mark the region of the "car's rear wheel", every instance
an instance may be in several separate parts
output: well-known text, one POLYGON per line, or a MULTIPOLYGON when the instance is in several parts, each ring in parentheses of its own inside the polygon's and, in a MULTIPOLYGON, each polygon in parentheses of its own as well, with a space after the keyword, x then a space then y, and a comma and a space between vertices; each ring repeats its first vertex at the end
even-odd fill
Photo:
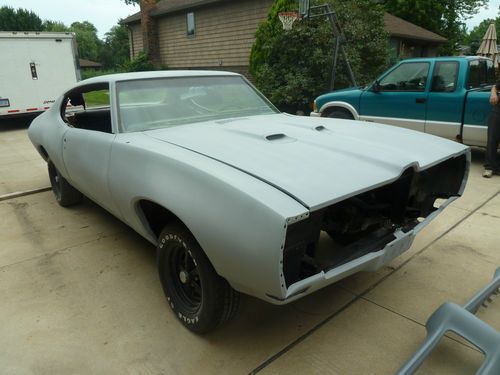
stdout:
POLYGON ((78 204, 82 201, 83 195, 68 182, 59 172, 53 163, 49 161, 48 166, 48 172, 51 184, 52 190, 59 205, 66 207, 78 204))
POLYGON ((354 118, 350 112, 341 108, 336 108, 327 113, 326 117, 332 118, 345 119, 354 120, 354 118))
POLYGON ((197 333, 204 333, 213 329, 223 322, 232 318, 235 314, 239 306, 239 293, 232 289, 228 283, 216 273, 209 260, 194 237, 183 225, 176 223, 166 226, 160 235, 157 250, 157 259, 159 275, 163 289, 169 304, 175 315, 186 328, 197 333))

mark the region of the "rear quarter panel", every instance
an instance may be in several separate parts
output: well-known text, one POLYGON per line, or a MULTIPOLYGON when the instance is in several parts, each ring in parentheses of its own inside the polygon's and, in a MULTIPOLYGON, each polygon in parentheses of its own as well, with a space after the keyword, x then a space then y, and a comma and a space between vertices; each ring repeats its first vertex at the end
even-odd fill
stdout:
POLYGON ((69 176, 65 168, 62 155, 62 143, 64 135, 68 128, 66 124, 62 120, 59 113, 62 97, 60 97, 50 109, 34 119, 28 130, 28 136, 35 147, 44 159, 47 160, 47 156, 65 178, 69 180, 69 176), (41 148, 48 154, 46 156, 41 148))

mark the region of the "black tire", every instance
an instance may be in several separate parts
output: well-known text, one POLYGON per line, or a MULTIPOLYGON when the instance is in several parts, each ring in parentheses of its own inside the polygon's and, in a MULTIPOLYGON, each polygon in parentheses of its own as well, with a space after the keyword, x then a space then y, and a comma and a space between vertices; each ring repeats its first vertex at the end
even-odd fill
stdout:
POLYGON ((326 117, 332 118, 345 119, 354 120, 354 118, 351 113, 346 110, 342 109, 334 109, 332 110, 326 114, 326 117))
POLYGON ((83 195, 68 182, 59 172, 52 162, 48 162, 48 172, 52 188, 52 190, 59 205, 66 207, 78 204, 82 201, 83 195))
POLYGON ((160 234, 157 249, 157 262, 160 279, 167 300, 175 315, 185 327, 196 333, 205 333, 215 328, 222 323, 232 318, 237 312, 239 305, 239 293, 232 289, 225 279, 218 275, 200 246, 187 228, 180 224, 176 223, 166 226, 160 234))

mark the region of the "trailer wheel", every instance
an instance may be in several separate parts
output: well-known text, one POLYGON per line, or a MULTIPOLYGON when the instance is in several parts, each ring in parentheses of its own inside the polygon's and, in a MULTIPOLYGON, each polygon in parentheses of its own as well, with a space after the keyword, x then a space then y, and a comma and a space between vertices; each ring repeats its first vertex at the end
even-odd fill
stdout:
POLYGON ((52 162, 49 161, 48 166, 48 172, 51 184, 52 190, 59 205, 63 207, 67 207, 78 204, 82 201, 83 195, 68 182, 59 172, 52 162))

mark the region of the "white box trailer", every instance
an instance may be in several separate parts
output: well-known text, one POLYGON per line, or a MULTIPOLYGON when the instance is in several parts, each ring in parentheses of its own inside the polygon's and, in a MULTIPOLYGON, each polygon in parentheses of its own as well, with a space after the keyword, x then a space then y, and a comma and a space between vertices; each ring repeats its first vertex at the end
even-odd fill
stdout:
POLYGON ((0 32, 0 118, 11 116, 19 116, 34 113, 40 113, 48 109, 54 102, 56 98, 80 79, 80 70, 75 37, 74 33, 58 32, 0 32))

